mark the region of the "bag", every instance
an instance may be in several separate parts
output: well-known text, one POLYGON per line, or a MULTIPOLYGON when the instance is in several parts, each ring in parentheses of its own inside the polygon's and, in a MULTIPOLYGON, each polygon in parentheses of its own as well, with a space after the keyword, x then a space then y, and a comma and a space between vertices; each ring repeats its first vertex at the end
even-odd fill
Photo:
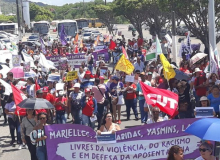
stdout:
POLYGON ((105 98, 104 102, 103 105, 106 106, 109 104, 109 100, 107 99, 106 99, 104 95, 98 86, 97 84, 97 87, 102 95, 103 97, 104 98, 105 98))
POLYGON ((124 98, 124 96, 123 95, 119 95, 118 98, 117 106, 118 105, 123 105, 125 103, 124 98))

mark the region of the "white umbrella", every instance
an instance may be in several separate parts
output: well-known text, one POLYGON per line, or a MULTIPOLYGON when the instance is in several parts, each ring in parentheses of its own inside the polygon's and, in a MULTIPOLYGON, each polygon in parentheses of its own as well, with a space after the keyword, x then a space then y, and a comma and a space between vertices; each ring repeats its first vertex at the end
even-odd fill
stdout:
POLYGON ((197 54, 193 56, 190 60, 190 64, 193 65, 194 64, 203 58, 207 56, 207 54, 203 53, 197 53, 197 54))

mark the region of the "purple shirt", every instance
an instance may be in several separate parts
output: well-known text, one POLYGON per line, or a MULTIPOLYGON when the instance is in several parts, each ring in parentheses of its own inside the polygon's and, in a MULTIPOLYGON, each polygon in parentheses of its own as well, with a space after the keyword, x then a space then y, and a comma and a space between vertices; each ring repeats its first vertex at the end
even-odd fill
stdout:
MULTIPOLYGON (((122 90, 123 86, 123 83, 122 82, 118 82, 117 84, 113 83, 110 84, 110 92, 112 96, 117 96, 117 92, 116 92, 117 87, 121 88, 122 90), (113 88, 115 91, 113 93, 112 90, 113 88), (120 84, 118 84, 118 83, 119 83, 120 84)), ((120 96, 122 93, 119 93, 120 96)))

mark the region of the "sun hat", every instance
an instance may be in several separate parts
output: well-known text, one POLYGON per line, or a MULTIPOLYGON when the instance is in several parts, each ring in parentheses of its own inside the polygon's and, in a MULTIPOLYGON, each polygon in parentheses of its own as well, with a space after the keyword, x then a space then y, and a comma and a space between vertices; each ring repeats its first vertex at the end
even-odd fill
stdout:
POLYGON ((202 96, 200 99, 200 101, 207 101, 208 99, 206 96, 202 96))
POLYGON ((73 87, 74 88, 80 88, 80 83, 75 83, 73 87))

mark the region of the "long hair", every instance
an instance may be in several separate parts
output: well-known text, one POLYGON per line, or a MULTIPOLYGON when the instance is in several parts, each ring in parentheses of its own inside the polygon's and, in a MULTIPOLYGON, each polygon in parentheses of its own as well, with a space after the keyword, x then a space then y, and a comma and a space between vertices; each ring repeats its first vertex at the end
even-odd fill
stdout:
POLYGON ((167 160, 175 160, 174 153, 177 154, 178 154, 179 151, 183 151, 183 150, 180 146, 176 145, 175 145, 171 147, 168 154, 167 160))
POLYGON ((105 120, 108 114, 112 114, 111 115, 113 114, 111 112, 107 112, 103 117, 102 121, 102 125, 105 125, 106 124, 106 120, 105 120))
POLYGON ((15 100, 12 99, 13 96, 13 93, 11 93, 8 98, 7 101, 7 103, 10 103, 15 100))

